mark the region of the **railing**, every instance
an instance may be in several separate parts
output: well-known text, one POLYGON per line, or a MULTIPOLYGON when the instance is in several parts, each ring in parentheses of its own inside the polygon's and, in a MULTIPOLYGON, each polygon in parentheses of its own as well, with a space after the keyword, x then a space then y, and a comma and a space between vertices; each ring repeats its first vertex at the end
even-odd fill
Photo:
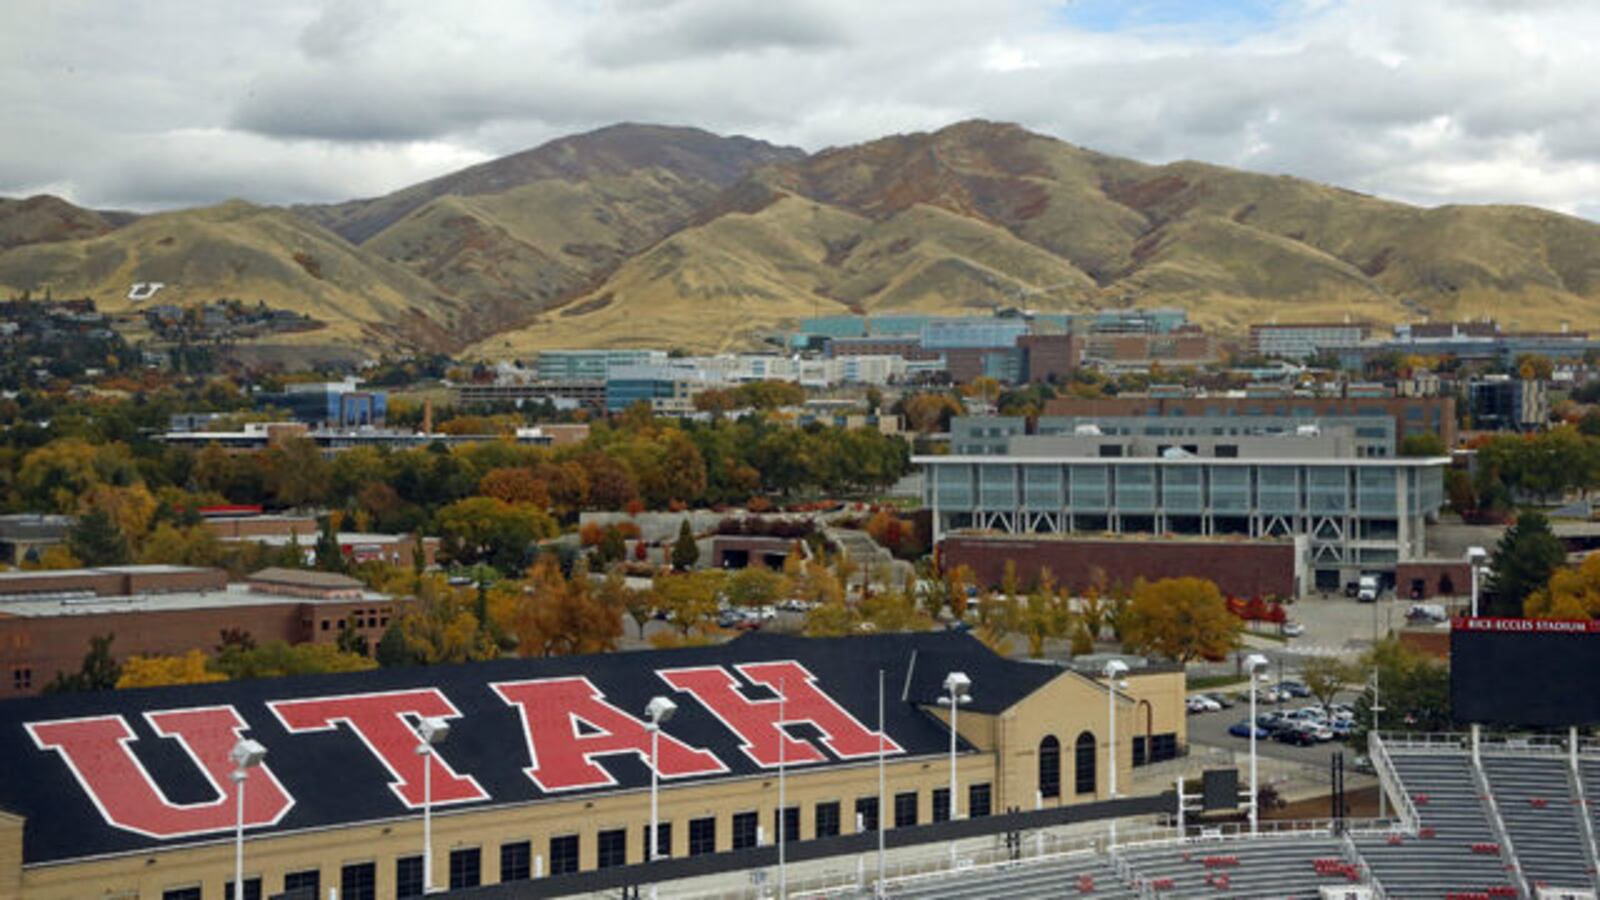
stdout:
POLYGON ((1470 746, 1470 735, 1465 733, 1451 732, 1373 732, 1380 737, 1390 751, 1466 751, 1470 746))
POLYGON ((1592 883, 1600 891, 1600 849, 1597 845, 1590 804, 1581 768, 1574 759, 1569 762, 1567 773, 1573 795, 1576 800, 1576 809, 1584 838, 1584 848, 1588 859, 1592 883))
POLYGON ((1528 882, 1501 814, 1491 786, 1479 760, 1473 757, 1469 764, 1476 787, 1479 792, 1493 831, 1499 844, 1502 857, 1507 864, 1507 869, 1514 872, 1522 897, 1532 897, 1528 882))
POLYGON ((1397 805, 1400 813, 1402 829, 1410 833, 1415 833, 1420 826, 1420 819, 1412 799, 1393 766, 1389 753, 1389 739, 1376 732, 1370 732, 1368 741, 1369 757, 1379 778, 1379 791, 1386 791, 1391 786, 1396 789, 1389 793, 1398 799, 1397 805))
POLYGON ((1386 900, 1387 894, 1380 881, 1360 853, 1354 842, 1352 834, 1347 830, 1341 837, 1341 851, 1346 861, 1355 867, 1361 879, 1371 890, 1374 900, 1386 900))

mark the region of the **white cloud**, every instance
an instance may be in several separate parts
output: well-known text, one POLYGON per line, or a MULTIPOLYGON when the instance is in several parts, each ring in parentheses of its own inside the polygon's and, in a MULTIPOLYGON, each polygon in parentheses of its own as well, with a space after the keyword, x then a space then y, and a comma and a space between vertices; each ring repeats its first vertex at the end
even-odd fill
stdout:
POLYGON ((203 3, 9 0, 0 13, 0 195, 50 187, 89 205, 155 208, 242 196, 265 202, 323 201, 377 193, 563 134, 624 120, 694 125, 817 149, 974 117, 1011 120, 1081 145, 1153 161, 1192 158, 1314 178, 1414 202, 1527 202, 1594 216, 1600 175, 1600 84, 1591 73, 1600 45, 1600 5, 1579 0, 1288 0, 1255 31, 1199 21, 1122 33, 1073 29, 1056 0, 794 0, 776 5, 727 0, 484 0, 463 8, 416 0, 334 0, 263 4, 232 0, 203 3))

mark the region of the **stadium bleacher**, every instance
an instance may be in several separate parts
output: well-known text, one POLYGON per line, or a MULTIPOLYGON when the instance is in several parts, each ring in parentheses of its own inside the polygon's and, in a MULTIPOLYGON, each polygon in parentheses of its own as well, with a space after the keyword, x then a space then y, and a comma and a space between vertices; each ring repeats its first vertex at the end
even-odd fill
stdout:
POLYGON ((1481 762, 1513 844, 1516 857, 1531 886, 1594 889, 1594 875, 1581 818, 1584 813, 1573 790, 1571 765, 1564 755, 1508 755, 1486 752, 1481 755, 1481 762))
POLYGON ((1328 828, 1290 833, 1241 834, 1125 842, 1107 854, 1104 849, 890 882, 888 896, 921 900, 1079 896, 1155 898, 1318 898, 1323 887, 1361 886, 1377 897, 1458 900, 1536 896, 1540 887, 1590 893, 1597 885, 1591 836, 1600 829, 1600 816, 1583 798, 1600 790, 1600 758, 1584 758, 1575 773, 1570 756, 1557 745, 1485 748, 1476 763, 1464 740, 1420 744, 1401 741, 1384 749, 1399 790, 1410 803, 1415 822, 1374 823, 1342 838, 1328 828))

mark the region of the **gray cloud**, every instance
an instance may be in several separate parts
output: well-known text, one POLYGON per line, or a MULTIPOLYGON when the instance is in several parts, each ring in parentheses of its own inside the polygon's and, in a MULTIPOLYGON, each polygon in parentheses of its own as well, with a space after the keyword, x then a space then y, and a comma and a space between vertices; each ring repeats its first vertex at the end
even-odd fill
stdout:
POLYGON ((623 120, 683 123, 817 149, 977 117, 1015 121, 1083 146, 1155 162, 1186 158, 1309 177, 1411 202, 1526 202, 1595 217, 1600 185, 1600 87, 1590 73, 1600 46, 1600 5, 1576 0, 1291 0, 1255 30, 1199 23, 1119 34, 1076 30, 1062 23, 1055 0, 800 0, 755 4, 738 0, 482 0, 465 11, 420 0, 308 0, 268 4, 10 0, 0 13, 0 195, 53 189, 89 205, 156 208, 244 197, 264 202, 320 201, 375 194, 567 133, 623 120))

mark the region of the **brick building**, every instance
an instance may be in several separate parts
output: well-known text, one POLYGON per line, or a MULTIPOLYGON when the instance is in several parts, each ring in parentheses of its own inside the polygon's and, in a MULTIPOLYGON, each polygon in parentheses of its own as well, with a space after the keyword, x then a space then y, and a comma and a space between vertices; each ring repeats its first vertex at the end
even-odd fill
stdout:
POLYGON ((1014 563, 1019 585, 1032 585, 1047 568, 1061 588, 1078 594, 1093 586, 1102 590, 1117 585, 1130 588, 1136 579, 1154 580, 1179 577, 1198 577, 1214 581, 1225 595, 1242 598, 1291 598, 1298 595, 1304 580, 1303 561, 1307 555, 1295 540, 1202 539, 1165 537, 1159 540, 1061 535, 1016 537, 962 535, 946 538, 940 545, 941 561, 946 572, 963 565, 971 568, 979 584, 994 588, 1003 582, 1007 561, 1014 563))
POLYGON ((241 629, 258 642, 333 643, 348 628, 375 648, 398 605, 389 596, 363 590, 360 583, 346 576, 281 569, 262 570, 243 583, 229 584, 223 570, 160 566, 130 566, 53 572, 0 573, 0 698, 35 695, 59 673, 78 670, 92 637, 114 634, 111 653, 119 662, 131 656, 183 654, 193 649, 215 651, 224 629, 241 629))

